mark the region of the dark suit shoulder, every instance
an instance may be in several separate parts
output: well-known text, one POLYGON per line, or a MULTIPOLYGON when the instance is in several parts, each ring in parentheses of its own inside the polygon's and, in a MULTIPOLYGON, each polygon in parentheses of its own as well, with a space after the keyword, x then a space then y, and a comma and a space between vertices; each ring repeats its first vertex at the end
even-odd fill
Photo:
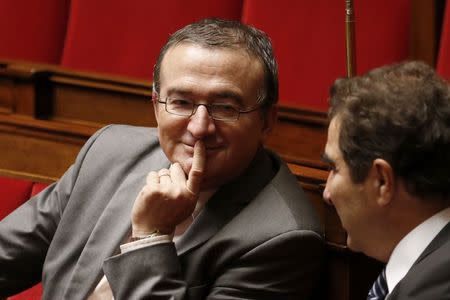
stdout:
POLYGON ((304 237, 305 233, 321 240, 322 234, 322 227, 318 217, 310 201, 305 194, 299 184, 296 178, 290 171, 285 163, 275 154, 268 152, 269 155, 273 162, 273 166, 276 171, 274 176, 256 195, 227 225, 228 233, 232 231, 236 238, 241 240, 243 244, 248 243, 255 247, 258 243, 264 243, 271 239, 289 232, 296 232, 304 237))
POLYGON ((114 151, 119 150, 123 152, 122 150, 128 150, 132 151, 155 144, 159 144, 157 130, 156 128, 132 126, 128 125, 109 125, 99 130, 99 134, 94 135, 95 141, 94 145, 98 145, 100 147, 107 147, 106 149, 102 149, 102 151, 114 151))
POLYGON ((291 172, 286 164, 277 156, 272 153, 270 154, 276 159, 279 166, 277 174, 265 189, 264 192, 267 193, 267 198, 275 201, 279 208, 274 211, 277 215, 277 217, 285 217, 292 222, 293 228, 303 230, 311 230, 322 235, 322 228, 317 214, 313 206, 311 201, 304 192, 295 176, 291 172))
POLYGON ((450 299, 450 225, 447 225, 444 234, 437 237, 440 239, 439 245, 435 245, 435 249, 427 254, 427 255, 414 264, 407 274, 398 284, 393 291, 390 300, 402 299, 423 300, 434 299, 432 300, 450 299))
POLYGON ((162 152, 160 147, 156 128, 142 127, 123 125, 108 125, 97 132, 85 145, 86 154, 83 158, 83 166, 89 168, 103 166, 108 167, 123 165, 134 165, 156 153, 158 157, 163 158, 165 157, 162 152))

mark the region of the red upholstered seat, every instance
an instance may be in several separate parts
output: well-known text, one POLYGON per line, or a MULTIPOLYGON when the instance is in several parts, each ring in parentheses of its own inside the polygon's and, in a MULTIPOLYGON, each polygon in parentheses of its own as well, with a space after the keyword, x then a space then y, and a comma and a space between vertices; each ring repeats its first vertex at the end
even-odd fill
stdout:
POLYGON ((442 76, 448 80, 450 80, 450 2, 447 1, 447 3, 442 28, 440 44, 440 48, 437 63, 437 72, 442 76))
MULTIPOLYGON (((346 76, 345 31, 345 2, 324 0, 307 1, 245 0, 243 8, 243 21, 253 25, 267 32, 272 39, 279 64, 280 94, 280 99, 282 103, 326 110, 328 105, 327 100, 329 88, 336 78, 346 76)), ((409 40, 410 0, 365 0, 355 2, 357 54, 357 70, 359 74, 377 66, 403 60, 408 57, 409 40)))
POLYGON ((0 220, 2 219, 23 203, 30 197, 33 183, 27 180, 17 179, 5 177, 0 177, 0 199, 1 197, 0 206, 0 220))
POLYGON ((46 183, 38 182, 34 182, 32 186, 31 195, 32 196, 36 195, 37 194, 47 187, 49 185, 46 183))
POLYGON ((169 0, 159 1, 137 0, 130 1, 122 0, 72 0, 70 17, 65 48, 61 65, 71 68, 137 77, 150 80, 153 67, 160 49, 171 33, 182 26, 193 21, 201 18, 214 16, 231 19, 241 19, 242 0, 213 1, 207 0, 169 0))
POLYGON ((43 292, 42 286, 40 283, 20 293, 13 296, 8 297, 7 299, 10 300, 40 300, 43 292))
POLYGON ((61 56, 64 43, 69 4, 69 0, 55 0, 35 1, 13 0, 0 0, 0 59, 14 59, 50 63, 59 63, 61 56))

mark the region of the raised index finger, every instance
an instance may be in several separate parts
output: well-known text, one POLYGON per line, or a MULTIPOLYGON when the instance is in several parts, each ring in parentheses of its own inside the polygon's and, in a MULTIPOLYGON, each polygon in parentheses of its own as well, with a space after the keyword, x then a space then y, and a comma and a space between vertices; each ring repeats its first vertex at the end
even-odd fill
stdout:
POLYGON ((201 184, 203 177, 206 165, 206 152, 205 147, 203 142, 199 140, 196 143, 194 147, 193 162, 189 174, 188 173, 187 188, 188 190, 195 195, 199 194, 201 184))

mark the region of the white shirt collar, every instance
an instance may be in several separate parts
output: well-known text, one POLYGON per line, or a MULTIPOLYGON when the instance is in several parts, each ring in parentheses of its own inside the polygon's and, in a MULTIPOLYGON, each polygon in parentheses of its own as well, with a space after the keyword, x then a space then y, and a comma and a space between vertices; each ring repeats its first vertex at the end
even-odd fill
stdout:
POLYGON ((450 220, 450 206, 429 218, 416 227, 405 236, 397 245, 394 249, 390 257, 386 267, 386 277, 389 293, 393 290, 400 280, 404 277, 421 254, 425 249, 437 235, 447 224, 450 220))

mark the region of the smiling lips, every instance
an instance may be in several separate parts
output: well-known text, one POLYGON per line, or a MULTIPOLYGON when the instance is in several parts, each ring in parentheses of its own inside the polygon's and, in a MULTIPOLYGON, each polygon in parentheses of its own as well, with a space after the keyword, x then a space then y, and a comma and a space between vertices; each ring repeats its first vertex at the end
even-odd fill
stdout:
MULTIPOLYGON (((209 152, 218 150, 224 147, 222 146, 224 145, 205 145, 206 151, 209 152)), ((193 153, 194 145, 189 144, 185 143, 182 143, 190 150, 188 151, 193 153)))

